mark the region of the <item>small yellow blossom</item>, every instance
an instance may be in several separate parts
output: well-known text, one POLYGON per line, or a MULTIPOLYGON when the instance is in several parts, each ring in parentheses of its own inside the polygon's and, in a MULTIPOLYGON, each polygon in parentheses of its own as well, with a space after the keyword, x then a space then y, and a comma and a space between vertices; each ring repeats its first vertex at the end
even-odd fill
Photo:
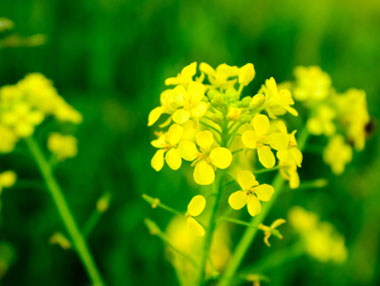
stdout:
POLYGON ((274 78, 272 77, 267 80, 259 92, 260 93, 264 94, 266 98, 265 109, 271 118, 275 118, 280 115, 284 115, 287 112, 295 116, 298 116, 298 112, 292 107, 289 105, 294 105, 294 101, 292 97, 291 92, 287 89, 279 89, 274 78))
POLYGON ((321 101, 327 98, 331 91, 331 80, 328 74, 322 71, 320 67, 315 66, 306 67, 300 66, 295 68, 294 72, 296 80, 296 86, 294 89, 294 99, 301 101, 305 101, 310 104, 321 101))
POLYGON ((258 114, 252 119, 251 124, 254 130, 247 130, 243 133, 242 137, 242 141, 244 145, 248 148, 253 149, 257 149, 259 160, 265 168, 272 168, 276 162, 275 157, 271 149, 279 150, 286 149, 289 144, 289 140, 287 135, 283 133, 279 132, 275 132, 271 133, 270 126, 270 122, 267 116, 262 114, 258 114))
POLYGON ((14 132, 8 127, 5 126, 0 124, 0 153, 9 153, 13 151, 15 147, 16 141, 17 143, 18 138, 14 132))
POLYGON ((249 171, 240 171, 237 176, 237 180, 239 184, 242 189, 231 194, 228 200, 230 206, 235 210, 239 210, 247 205, 248 212, 251 216, 255 216, 260 213, 262 208, 260 201, 266 202, 270 200, 274 192, 273 187, 267 184, 260 185, 256 180, 255 176, 249 171))
POLYGON ((289 181, 289 185, 291 189, 295 189, 299 187, 300 183, 300 179, 297 170, 297 166, 295 162, 293 161, 286 161, 288 162, 279 161, 280 171, 281 176, 286 180, 289 181))
POLYGON ((182 69, 181 73, 178 74, 177 77, 173 77, 166 79, 165 84, 166 85, 185 85, 191 83, 193 80, 194 75, 195 77, 197 64, 198 63, 194 62, 186 66, 182 69))
POLYGON ((270 238, 272 234, 274 234, 281 239, 282 239, 282 235, 275 229, 279 226, 287 222, 283 219, 276 219, 270 226, 266 226, 262 224, 259 225, 259 229, 263 231, 264 233, 264 242, 269 248, 271 245, 269 242, 269 238, 270 238))
MULTIPOLYGON (((230 66, 226 64, 221 64, 214 70, 211 66, 206 63, 202 62, 199 68, 202 73, 206 74, 211 85, 215 88, 225 89, 226 90, 234 86, 237 81, 236 76, 240 75, 239 74, 239 68, 236 66, 230 66)), ((245 74, 245 68, 241 74, 242 81, 245 82, 251 77, 247 74, 245 74)))
POLYGON ((73 158, 77 155, 78 151, 77 146, 77 140, 74 136, 68 135, 63 135, 59 133, 51 133, 48 138, 48 149, 56 156, 59 161, 61 161, 65 160, 69 158, 73 158))
POLYGON ((151 161, 151 165, 156 171, 160 171, 163 167, 165 161, 171 169, 176 170, 180 168, 182 164, 182 161, 180 153, 178 149, 178 144, 180 141, 183 131, 183 127, 177 124, 172 124, 166 133, 160 135, 158 139, 152 141, 151 144, 155 147, 160 149, 156 152, 151 161))
POLYGON ((320 135, 325 134, 323 135, 329 136, 333 135, 336 131, 336 127, 333 121, 334 121, 336 114, 336 113, 333 108, 332 108, 327 105, 321 105, 317 110, 315 115, 310 118, 307 122, 307 127, 309 132, 314 135, 320 135))
POLYGON ((201 237, 205 235, 205 231, 201 224, 195 219, 193 218, 199 216, 204 210, 206 206, 206 200, 204 196, 200 195, 195 195, 191 200, 187 207, 187 212, 186 214, 187 220, 186 220, 188 228, 192 231, 197 235, 201 237))
POLYGON ((345 244, 344 237, 338 233, 330 223, 326 222, 320 222, 317 215, 300 207, 293 207, 288 213, 289 222, 300 235, 305 245, 305 249, 309 255, 322 262, 326 262, 331 261, 337 263, 341 263, 345 261, 347 257, 347 251, 345 244))
POLYGON ((255 73, 254 67, 252 63, 249 63, 239 68, 238 78, 239 84, 243 85, 241 86, 246 86, 254 79, 255 73))
POLYGON ((326 163, 330 165, 332 170, 335 175, 339 175, 343 173, 346 164, 352 161, 352 149, 349 145, 344 142, 344 137, 341 135, 336 135, 330 139, 328 144, 323 152, 323 158, 326 163))
POLYGON ((3 189, 12 187, 16 182, 17 177, 15 172, 13 171, 8 171, 10 170, 0 173, 0 194, 1 194, 3 189))

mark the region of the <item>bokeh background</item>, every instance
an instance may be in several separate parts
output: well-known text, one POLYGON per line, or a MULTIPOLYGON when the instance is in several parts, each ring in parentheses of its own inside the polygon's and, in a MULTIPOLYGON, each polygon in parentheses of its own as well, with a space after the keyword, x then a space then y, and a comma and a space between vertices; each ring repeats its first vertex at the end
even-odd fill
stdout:
MULTIPOLYGON (((195 1, 143 0, 93 0, 73 1, 51 0, 27 0, 17 1, 1 0, 0 16, 10 18, 16 25, 13 31, 23 36, 46 34, 46 44, 36 47, 0 48, 0 85, 13 84, 30 72, 41 72, 54 81, 59 93, 84 114, 84 122, 76 132, 79 142, 79 156, 58 166, 56 173, 72 209, 81 225, 87 220, 100 196, 107 191, 112 193, 111 207, 100 219, 88 242, 108 285, 177 285, 174 271, 165 258, 165 249, 160 240, 150 235, 143 223, 144 217, 153 217, 163 229, 170 219, 170 214, 150 208, 141 198, 142 192, 158 197, 170 205, 184 209, 194 192, 182 173, 165 169, 158 174, 150 167, 152 131, 146 126, 148 111, 158 104, 165 78, 176 75, 184 65, 194 61, 204 61, 214 66, 224 62, 240 66, 248 62, 254 63, 257 74, 247 93, 252 95, 269 76, 274 76, 279 82, 292 79, 293 68, 298 65, 319 65, 331 75, 335 87, 341 92, 353 86, 367 92, 370 113, 376 121, 380 114, 380 1, 328 0, 209 1, 202 3, 195 1)), ((300 178, 326 178, 331 182, 327 188, 285 194, 281 204, 277 204, 268 219, 283 217, 290 205, 297 204, 319 213, 323 219, 332 222, 345 237, 349 253, 348 261, 343 265, 322 264, 304 257, 270 271, 271 285, 380 285, 379 243, 380 239, 380 179, 379 134, 375 131, 363 152, 357 153, 343 175, 334 178, 319 156, 307 154, 300 178)), ((48 243, 53 232, 63 229, 57 213, 32 161, 20 146, 18 152, 0 158, 0 169, 15 169, 20 179, 14 188, 3 193, 0 232, 0 240, 11 245, 15 253, 15 259, 0 284, 9 285, 89 285, 87 277, 75 253, 48 243)), ((250 250, 246 263, 260 255, 265 255, 286 245, 286 241, 275 241, 271 249, 250 250)))

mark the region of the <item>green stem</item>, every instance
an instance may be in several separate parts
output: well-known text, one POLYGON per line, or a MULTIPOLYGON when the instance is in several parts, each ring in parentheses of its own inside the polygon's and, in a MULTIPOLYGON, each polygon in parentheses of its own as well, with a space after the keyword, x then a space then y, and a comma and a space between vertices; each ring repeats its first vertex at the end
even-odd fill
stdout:
POLYGON ((150 204, 151 204, 153 208, 159 207, 160 208, 172 213, 176 215, 184 216, 184 213, 181 212, 160 202, 160 200, 156 198, 154 198, 148 195, 144 194, 143 193, 142 198, 150 204))
POLYGON ((95 209, 90 216, 88 220, 84 225, 82 228, 82 233, 84 237, 84 238, 88 238, 90 233, 94 229, 100 218, 102 214, 96 209, 95 209))
POLYGON ((256 170, 258 171, 253 171, 253 172, 255 175, 274 171, 281 169, 281 166, 276 166, 276 167, 264 169, 256 170))
POLYGON ((263 273, 274 268, 282 265, 287 262, 302 256, 305 252, 304 246, 301 244, 296 244, 294 245, 280 250, 264 258, 253 264, 246 267, 240 272, 238 276, 243 277, 241 276, 246 276, 252 273, 263 273))
MULTIPOLYGON (((226 268, 222 278, 218 286, 229 286, 229 281, 234 275, 236 271, 240 265, 249 247, 255 239, 258 229, 256 228, 247 228, 242 237, 240 241, 235 249, 232 257, 226 268)), ((261 224, 264 220, 274 204, 274 203, 279 195, 284 184, 284 180, 279 173, 277 174, 273 181, 272 185, 275 191, 270 201, 265 204, 262 209, 261 213, 257 217, 252 218, 251 223, 257 225, 261 224)), ((303 150, 309 135, 309 134, 305 126, 298 137, 298 149, 303 150)))
POLYGON ((60 215, 65 227, 69 234, 77 252, 93 284, 93 285, 100 286, 104 285, 104 284, 98 270, 83 236, 80 231, 68 206, 60 188, 54 177, 50 166, 39 147, 32 137, 26 139, 27 145, 37 164, 43 177, 47 187, 51 194, 54 202, 60 215))
POLYGON ((242 225, 248 227, 254 228, 258 228, 258 225, 247 222, 237 219, 224 216, 222 216, 218 219, 225 221, 240 225, 242 225))
POLYGON ((202 259, 201 259, 199 279, 200 282, 199 285, 205 285, 206 281, 206 265, 208 260, 212 242, 214 231, 216 227, 216 219, 217 213, 219 206, 222 190, 222 175, 217 173, 217 177, 214 183, 214 186, 216 190, 216 194, 214 204, 212 207, 212 209, 209 221, 208 228, 204 242, 202 259))

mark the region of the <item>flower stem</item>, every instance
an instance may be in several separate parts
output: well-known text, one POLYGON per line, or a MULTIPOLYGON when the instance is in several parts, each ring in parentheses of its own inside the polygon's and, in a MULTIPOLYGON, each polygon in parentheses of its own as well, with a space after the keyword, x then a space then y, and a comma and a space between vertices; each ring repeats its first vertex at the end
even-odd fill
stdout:
POLYGON ((200 286, 205 285, 206 281, 206 265, 208 260, 212 242, 214 231, 216 227, 216 219, 217 213, 219 206, 222 190, 222 175, 217 173, 217 177, 214 183, 216 194, 210 217, 203 248, 203 253, 200 266, 199 283, 200 286))
POLYGON ((26 143, 39 168, 48 190, 49 190, 66 229, 69 234, 77 252, 91 280, 93 285, 99 286, 103 286, 104 284, 94 261, 84 238, 79 229, 63 195, 62 190, 55 179, 51 168, 38 145, 32 137, 26 138, 26 143))
MULTIPOLYGON (((232 257, 230 261, 227 266, 222 278, 220 281, 219 286, 229 286, 229 280, 232 279, 241 263, 249 247, 255 239, 258 229, 256 228, 247 228, 242 237, 240 241, 235 249, 232 257)), ((271 200, 264 205, 260 214, 251 220, 252 225, 258 225, 262 223, 271 209, 280 193, 282 188, 284 184, 284 180, 279 173, 277 174, 273 181, 272 185, 275 190, 275 192, 272 197, 271 200)), ((304 129, 299 133, 298 142, 298 147, 301 151, 304 147, 308 138, 309 134, 305 126, 304 129)))

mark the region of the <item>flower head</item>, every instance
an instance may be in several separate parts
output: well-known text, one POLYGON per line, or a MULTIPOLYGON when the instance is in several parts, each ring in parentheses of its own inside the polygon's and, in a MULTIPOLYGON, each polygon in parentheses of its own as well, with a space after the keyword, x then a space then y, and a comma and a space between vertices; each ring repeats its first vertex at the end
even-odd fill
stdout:
POLYGON ((237 176, 237 180, 241 188, 241 190, 235 192, 230 195, 228 200, 229 204, 233 209, 238 210, 242 209, 245 206, 247 206, 248 211, 251 216, 255 216, 260 213, 262 208, 260 201, 266 202, 270 200, 274 192, 273 187, 267 184, 260 185, 256 180, 255 176, 249 171, 240 171, 237 176))
POLYGON ((323 158, 326 163, 330 165, 332 170, 334 174, 339 175, 343 173, 346 164, 352 161, 352 149, 349 145, 344 142, 344 137, 340 135, 336 135, 330 139, 328 144, 325 148, 323 152, 323 158))
POLYGON ((77 139, 73 136, 69 135, 65 135, 58 133, 51 133, 48 138, 48 149, 56 156, 59 161, 62 161, 68 158, 72 158, 76 156, 78 152, 77 143, 77 139))

